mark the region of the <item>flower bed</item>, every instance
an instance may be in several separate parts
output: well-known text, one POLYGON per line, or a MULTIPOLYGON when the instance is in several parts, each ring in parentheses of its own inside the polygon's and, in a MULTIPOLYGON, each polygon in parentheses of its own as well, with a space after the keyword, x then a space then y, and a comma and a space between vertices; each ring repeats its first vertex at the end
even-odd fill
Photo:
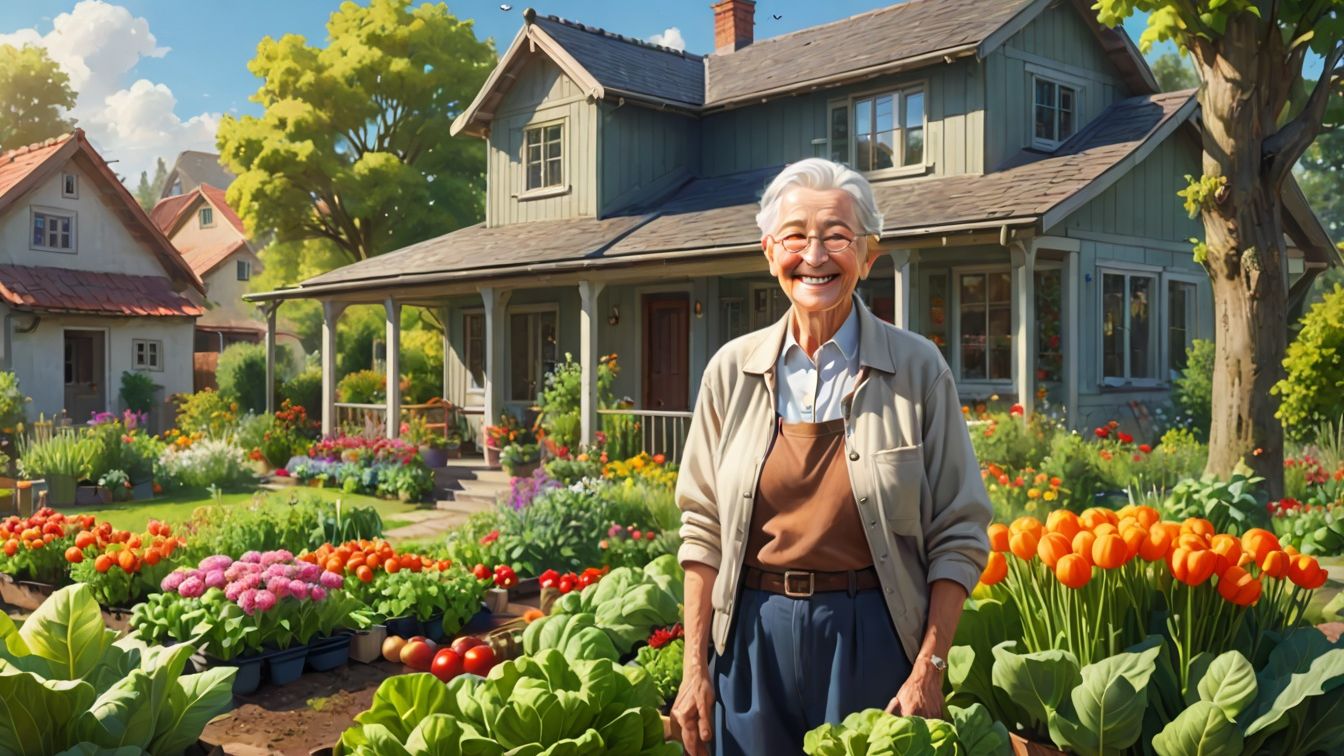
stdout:
POLYGON ((312 445, 307 454, 290 458, 284 469, 287 475, 303 483, 335 486, 352 493, 362 493, 417 502, 433 490, 433 473, 423 464, 418 448, 400 440, 379 438, 374 440, 351 436, 322 439, 312 445))

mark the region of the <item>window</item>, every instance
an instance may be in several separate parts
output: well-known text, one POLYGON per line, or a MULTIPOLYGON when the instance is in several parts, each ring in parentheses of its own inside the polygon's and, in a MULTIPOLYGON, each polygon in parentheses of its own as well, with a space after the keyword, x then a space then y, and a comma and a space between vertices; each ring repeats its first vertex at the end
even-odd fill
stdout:
POLYGON ((1053 149, 1073 135, 1076 129, 1077 93, 1075 88, 1045 78, 1034 77, 1034 112, 1033 142, 1034 146, 1053 149))
POLYGON ((33 248, 55 251, 75 251, 75 220, 73 215, 65 215, 46 212, 34 211, 32 215, 32 227, 31 244, 33 248))
POLYGON ((66 198, 78 198, 78 188, 77 175, 72 173, 67 173, 62 175, 62 196, 66 198))
POLYGON ((175 179, 171 185, 169 192, 169 196, 175 196, 183 194, 182 185, 180 179, 175 179))
POLYGON ((850 103, 838 103, 831 106, 829 124, 830 158, 864 172, 922 165, 924 160, 924 133, 925 95, 922 87, 856 98, 850 103))
POLYGON ((468 381, 467 386, 470 391, 484 391, 485 355, 484 318, 483 313, 469 313, 464 315, 463 325, 465 350, 464 359, 467 370, 468 381))
POLYGON ((1169 280, 1167 284, 1167 313, 1168 363, 1169 377, 1174 380, 1187 366, 1187 353, 1191 342, 1195 337, 1197 295, 1195 283, 1185 281, 1169 280))
POLYGON ((1012 320, 1012 278, 1009 270, 987 272, 961 273, 958 277, 958 312, 957 316, 960 376, 964 380, 1012 380, 1012 353, 1011 342, 1012 320))
POLYGON ((773 283, 754 285, 750 288, 751 300, 751 308, 749 318, 749 329, 754 331, 771 325, 781 319, 791 306, 791 302, 778 284, 773 283))
POLYGON ((133 365, 136 369, 145 370, 162 370, 161 358, 162 344, 159 340, 150 340, 134 339, 133 344, 133 365))
POLYGON ((525 137, 526 190, 533 190, 559 186, 563 184, 562 168, 562 144, 563 128, 562 124, 557 123, 526 129, 525 137))
POLYGON ((250 281, 252 270, 250 261, 244 260, 238 260, 236 263, 236 276, 238 281, 250 281))
POLYGON ((213 208, 209 207, 204 207, 199 210, 198 216, 199 218, 199 226, 202 228, 209 228, 214 226, 213 212, 213 208))
POLYGON ((1109 272, 1102 275, 1102 304, 1101 327, 1103 380, 1109 382, 1157 379, 1158 351, 1157 320, 1152 316, 1155 304, 1156 276, 1147 274, 1109 272))
POLYGON ((557 360, 557 336, 556 315, 554 311, 511 313, 509 326, 510 370, 510 383, 509 396, 512 401, 533 401, 537 399, 545 378, 555 367, 557 360))

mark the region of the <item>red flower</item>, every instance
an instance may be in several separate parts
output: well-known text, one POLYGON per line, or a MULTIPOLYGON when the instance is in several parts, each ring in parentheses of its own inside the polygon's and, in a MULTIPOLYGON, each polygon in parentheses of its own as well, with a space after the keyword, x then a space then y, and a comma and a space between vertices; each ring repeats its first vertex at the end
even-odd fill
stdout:
POLYGON ((1152 447, 1148 444, 1140 444, 1138 448, 1140 452, 1146 454, 1151 453, 1152 447))
POLYGON ((480 539, 480 544, 487 545, 498 540, 500 536, 500 531, 496 529, 491 531, 480 539))
POLYGON ((1020 416, 1024 414, 1024 407, 1020 403, 1016 403, 1011 406, 1009 411, 1011 416, 1020 416))
POLYGON ((1124 432, 1117 432, 1117 437, 1122 443, 1127 444, 1132 443, 1133 439, 1133 436, 1124 432))
POLYGON ((1108 428, 1104 427, 1097 427, 1094 432, 1097 438, 1101 439, 1105 439, 1109 436, 1109 432, 1108 428))
POLYGON ((684 638, 684 630, 681 624, 678 623, 669 628, 663 628, 655 629, 648 639, 648 645, 655 649, 661 648, 678 638, 684 638))

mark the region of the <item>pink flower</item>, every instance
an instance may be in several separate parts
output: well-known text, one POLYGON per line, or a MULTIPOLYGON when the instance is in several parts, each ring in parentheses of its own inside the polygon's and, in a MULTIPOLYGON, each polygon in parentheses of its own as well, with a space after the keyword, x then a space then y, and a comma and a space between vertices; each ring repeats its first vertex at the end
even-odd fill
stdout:
POLYGON ((205 585, 203 580, 196 576, 191 576, 182 581, 178 589, 179 594, 188 598, 195 598, 201 596, 205 590, 205 585))
POLYGON ((301 580, 290 580, 288 583, 288 593, 299 601, 305 600, 309 597, 310 591, 310 584, 301 580))
POLYGON ((259 551, 252 550, 245 553, 241 556, 239 561, 251 563, 261 563, 261 555, 259 551))
POLYGON ((245 587, 241 583, 231 582, 225 588, 225 596, 230 601, 237 602, 245 587))
POLYGON ((222 569, 216 569, 205 573, 204 584, 206 588, 223 588, 228 582, 222 569))
POLYGON ((256 593, 255 598, 256 608, 263 612, 268 611, 275 606, 277 596, 268 590, 261 590, 256 593))
POLYGON ((199 565, 199 569, 203 571, 208 572, 215 570, 222 570, 230 567, 233 561, 230 557, 223 555, 215 555, 202 559, 199 565))
POLYGON ((289 579, 282 576, 276 576, 266 580, 266 589, 272 593, 277 597, 283 597, 289 593, 289 579))
POLYGON ((176 592, 181 584, 187 576, 185 572, 180 570, 167 574, 161 582, 160 588, 164 592, 176 592))
POLYGON ((300 562, 297 567, 297 577, 303 581, 312 582, 317 580, 323 571, 321 567, 315 564, 307 562, 300 562))
POLYGON ((342 576, 336 573, 329 571, 324 571, 320 577, 321 586, 329 590, 339 588, 343 586, 344 580, 342 576))
POLYGON ((327 591, 319 586, 314 586, 311 590, 311 597, 314 602, 319 602, 325 599, 327 595, 327 591))
POLYGON ((249 588, 241 593, 238 598, 237 602, 239 606, 245 613, 250 615, 255 613, 256 609, 256 602, 257 590, 249 588))

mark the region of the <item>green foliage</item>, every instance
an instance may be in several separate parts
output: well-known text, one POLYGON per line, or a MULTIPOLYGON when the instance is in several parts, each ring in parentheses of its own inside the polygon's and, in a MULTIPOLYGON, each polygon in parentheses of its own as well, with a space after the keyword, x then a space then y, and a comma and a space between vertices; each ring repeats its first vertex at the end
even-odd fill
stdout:
POLYGON ((192 648, 186 644, 168 648, 151 648, 106 628, 99 608, 87 586, 78 584, 55 591, 18 629, 8 617, 0 614, 0 701, 0 754, 59 753, 71 749, 79 753, 123 753, 126 747, 137 753, 181 754, 196 741, 210 719, 231 708, 234 668, 219 667, 197 675, 182 675, 192 648))
POLYGON ((360 370, 344 376, 337 384, 338 401, 349 403, 376 403, 385 401, 385 376, 383 372, 372 370, 360 370))
POLYGON ((1212 207, 1217 195, 1227 184, 1227 176, 1218 176, 1202 175, 1197 179, 1186 173, 1187 188, 1178 191, 1177 195, 1184 200, 1184 207, 1190 218, 1194 218, 1203 211, 1212 207))
POLYGON ((486 678, 462 674, 446 685, 427 672, 387 678, 375 694, 370 709, 356 716, 354 725, 343 733, 334 751, 339 756, 379 756, 396 753, 459 755, 476 754, 619 754, 631 756, 672 756, 681 752, 680 745, 664 742, 657 689, 641 667, 620 665, 610 661, 567 660, 559 651, 549 650, 498 664, 486 678))
POLYGON ((1285 376, 1271 391, 1282 399, 1277 414, 1289 436, 1300 438, 1306 435, 1316 424, 1344 417, 1344 285, 1338 285, 1313 306, 1303 318, 1301 331, 1289 346, 1284 360, 1285 376))
POLYGON ((640 568, 623 567, 612 570, 595 585, 580 591, 566 594, 553 605, 550 615, 533 621, 523 633, 524 653, 534 654, 545 648, 561 649, 568 658, 604 658, 615 660, 629 652, 655 629, 672 625, 680 620, 683 574, 673 555, 666 555, 640 568))
POLYGON ((54 434, 47 440, 29 442, 21 446, 21 455, 18 461, 19 472, 25 479, 39 479, 57 476, 73 477, 78 480, 89 477, 95 449, 78 434, 62 432, 54 434))
POLYGON ((437 616, 441 617, 445 634, 449 636, 455 635, 469 619, 479 611, 484 593, 489 587, 489 582, 479 580, 463 567, 455 566, 446 570, 428 569, 418 571, 404 570, 394 573, 379 570, 371 582, 363 583, 352 573, 347 576, 345 589, 369 607, 373 619, 380 623, 392 618, 413 617, 423 622, 437 616))
POLYGON ((1036 414, 1029 420, 1024 420, 1021 416, 1007 412, 984 413, 979 419, 984 422, 971 428, 970 436, 977 459, 994 462, 1004 467, 1019 470, 1039 465, 1049 452, 1053 438, 1063 429, 1056 419, 1041 413, 1036 414))
POLYGON ((653 680, 658 691, 663 700, 669 703, 675 699, 682 681, 685 643, 684 638, 677 638, 660 648, 656 648, 647 645, 639 648, 636 655, 635 663, 644 668, 653 680))
POLYGON ((353 262, 473 223, 481 216, 484 187, 484 147, 478 138, 450 136, 451 122, 472 99, 497 61, 493 43, 476 40, 472 22, 456 20, 443 4, 412 7, 411 0, 372 0, 366 6, 348 2, 328 18, 326 47, 314 47, 298 34, 263 39, 248 69, 263 82, 253 98, 265 111, 261 117, 223 117, 217 135, 222 162, 239 176, 229 188, 228 199, 254 233, 274 229, 280 241, 329 238, 353 262), (319 213, 314 198, 324 205, 319 213))
POLYGON ((1094 505, 1096 494, 1109 490, 1108 482, 1101 469, 1098 454, 1091 443, 1076 433, 1059 433, 1052 439, 1049 453, 1041 466, 1041 471, 1051 477, 1059 477, 1070 492, 1066 500, 1068 508, 1078 511, 1094 505))
POLYGON ((1246 476, 1239 473, 1224 481, 1211 476, 1184 480, 1177 484, 1163 506, 1165 518, 1182 522, 1188 517, 1204 518, 1212 522, 1215 532, 1224 532, 1239 535, 1252 528, 1270 529, 1271 525, 1264 499, 1259 487, 1263 482, 1263 478, 1246 476))
POLYGON ((1327 506, 1311 506, 1286 512, 1273 518, 1273 527, 1282 544, 1292 546, 1307 555, 1330 556, 1344 554, 1344 502, 1327 506))
POLYGON ((264 551, 287 549, 295 553, 316 549, 325 543, 344 543, 350 540, 377 538, 383 534, 383 521, 375 508, 345 505, 340 499, 329 501, 310 494, 295 493, 286 500, 283 506, 268 505, 266 499, 258 494, 250 503, 230 506, 210 505, 197 508, 182 534, 188 540, 185 555, 191 562, 215 554, 240 555, 250 550, 264 551))
POLYGON ((256 484, 256 476, 242 448, 228 440, 206 437, 185 446, 173 444, 168 446, 160 456, 155 467, 155 480, 167 488, 217 488, 223 490, 237 490, 256 484))
POLYGON ((1333 235, 1337 236, 1340 229, 1344 227, 1344 132, 1333 128, 1320 134, 1302 156, 1297 180, 1310 205, 1333 235))
POLYGON ((303 407, 309 415, 315 417, 321 414, 321 370, 309 369, 301 372, 283 384, 280 391, 281 401, 289 401, 293 406, 303 407))
POLYGON ((142 171, 137 185, 133 193, 137 201, 146 213, 150 212, 157 202, 162 191, 167 176, 168 170, 163 158, 159 156, 156 160, 154 176, 151 181, 146 171, 142 171))
POLYGON ((1012 753, 1008 732, 1002 723, 993 721, 984 706, 977 704, 964 709, 954 706, 948 708, 951 721, 909 716, 895 716, 877 709, 869 709, 849 714, 839 725, 825 724, 805 734, 803 751, 810 756, 888 756, 926 754, 930 756, 961 756, 967 754, 1006 755, 1012 753))
POLYGON ((1198 77, 1190 64, 1185 57, 1175 53, 1165 53, 1150 61, 1150 65, 1161 91, 1166 92, 1180 91, 1197 87, 1199 83, 1198 77))
POLYGON ((67 133, 75 127, 73 120, 63 117, 61 113, 70 111, 75 106, 76 94, 69 85, 69 77, 49 56, 45 48, 37 45, 15 46, 3 43, 0 47, 0 149, 9 150, 67 133))
MULTIPOLYGON (((265 350, 262 344, 236 343, 228 347, 220 354, 216 374, 220 394, 236 402, 243 412, 260 413, 266 410, 266 369, 265 350)), ((274 392, 278 391, 284 376, 294 372, 294 358, 289 348, 276 348, 276 363, 274 392)))
POLYGON ((1211 423, 1212 387, 1215 351, 1215 345, 1213 341, 1194 339, 1187 351, 1187 366, 1174 381, 1172 399, 1181 413, 1191 420, 1190 427, 1201 439, 1206 436, 1211 423))
POLYGON ((220 392, 208 388, 191 394, 178 396, 177 421, 177 429, 185 435, 198 434, 213 438, 226 438, 236 432, 238 423, 238 405, 220 392))
POLYGON ((128 409, 136 412, 147 413, 152 408, 155 392, 158 387, 146 373, 134 371, 123 371, 121 379, 120 397, 123 405, 128 409))
POLYGON ((25 396, 20 389, 19 381, 15 373, 11 371, 0 371, 0 433, 9 434, 22 427, 26 416, 26 405, 31 401, 30 397, 25 396))

